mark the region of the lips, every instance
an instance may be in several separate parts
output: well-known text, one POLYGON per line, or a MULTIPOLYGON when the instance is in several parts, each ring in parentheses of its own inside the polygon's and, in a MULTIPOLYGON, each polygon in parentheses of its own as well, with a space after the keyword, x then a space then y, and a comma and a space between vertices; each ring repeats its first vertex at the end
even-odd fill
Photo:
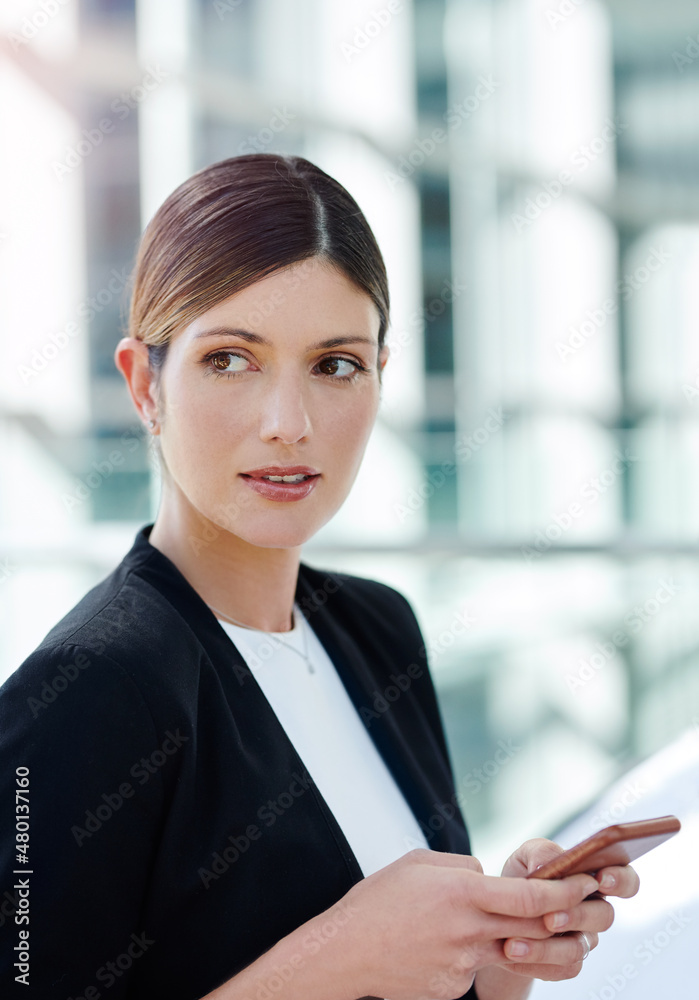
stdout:
POLYGON ((239 474, 249 478, 260 479, 265 476, 289 476, 301 474, 311 477, 319 475, 318 471, 311 467, 297 465, 284 467, 280 466, 274 466, 262 467, 239 474))
POLYGON ((269 500, 285 502, 301 500, 310 494, 316 486, 320 478, 320 474, 313 471, 306 471, 308 467, 292 467, 285 469, 281 467, 272 467, 268 470, 257 470, 253 473, 240 473, 241 477, 246 484, 259 495, 269 500), (264 476, 292 476, 297 474, 307 476, 295 482, 277 481, 266 478, 264 476))

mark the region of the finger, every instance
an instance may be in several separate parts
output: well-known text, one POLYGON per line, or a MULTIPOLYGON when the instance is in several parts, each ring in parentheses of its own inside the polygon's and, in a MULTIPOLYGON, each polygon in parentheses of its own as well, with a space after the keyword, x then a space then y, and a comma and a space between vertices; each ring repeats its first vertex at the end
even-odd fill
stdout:
POLYGON ((545 915, 543 919, 544 925, 553 933, 576 931, 607 931, 614 921, 614 910, 611 904, 602 899, 593 901, 586 901, 566 911, 559 911, 545 915))
POLYGON ((581 962, 571 966, 548 965, 535 963, 527 964, 521 964, 504 961, 500 966, 510 972, 521 975, 529 979, 540 979, 544 981, 560 981, 575 978, 583 968, 581 962))
POLYGON ((627 898, 634 896, 638 891, 640 884, 639 876, 631 866, 611 866, 600 870, 595 874, 599 884, 599 891, 604 894, 627 898))
POLYGON ((563 848, 551 841, 543 838, 534 838, 525 842, 508 858, 503 867, 501 874, 506 877, 521 877, 534 871, 539 867, 563 852, 563 848))
POLYGON ((564 849, 559 845, 553 841, 541 838, 537 838, 526 842, 523 846, 527 848, 527 852, 520 855, 527 860, 527 872, 531 873, 544 864, 564 853, 564 849))
MULTIPOLYGON (((551 937, 543 941, 520 938, 508 939, 503 944, 503 950, 506 957, 524 965, 537 964, 568 967, 582 963, 587 956, 588 952, 580 932, 551 937)), ((599 939, 595 932, 589 931, 586 935, 590 951, 597 946, 599 939)))
POLYGON ((465 903, 473 901, 485 912, 525 918, 539 917, 551 912, 568 909, 579 904, 586 896, 597 889, 598 884, 592 876, 584 874, 570 876, 559 880, 527 879, 512 877, 483 876, 477 879, 465 872, 466 876, 461 883, 465 903))
MULTIPOLYGON (((533 918, 511 917, 482 912, 477 917, 477 931, 479 939, 500 941, 504 939, 518 937, 524 938, 543 939, 550 938, 553 932, 546 927, 542 917, 533 918)), ((463 937, 465 941, 473 934, 473 915, 464 910, 464 918, 463 937)))
MULTIPOLYGON (((512 917, 481 912, 477 917, 477 936, 480 941, 520 938, 546 939, 558 933, 545 924, 545 917, 530 918, 512 917)), ((569 912, 575 915, 574 920, 568 922, 560 933, 567 931, 594 931, 605 928, 610 922, 609 918, 584 909, 572 908, 569 912)), ((474 931, 474 913, 464 908, 463 917, 463 926, 460 930, 464 942, 472 939, 474 931)), ((612 905, 602 901, 598 906, 613 913, 612 905)), ((457 925, 456 931, 458 936, 459 930, 457 925)))

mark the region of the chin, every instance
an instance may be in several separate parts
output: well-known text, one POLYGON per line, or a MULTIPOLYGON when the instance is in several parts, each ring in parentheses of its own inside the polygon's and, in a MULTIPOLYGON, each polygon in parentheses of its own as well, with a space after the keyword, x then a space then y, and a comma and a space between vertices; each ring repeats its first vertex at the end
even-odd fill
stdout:
POLYGON ((231 499, 231 495, 225 491, 220 501, 217 495, 219 491, 211 488, 207 497, 201 495, 201 482, 198 490, 189 496, 192 507, 211 523, 221 530, 239 538, 248 544, 265 548, 296 548, 307 542, 331 519, 343 503, 349 488, 339 497, 325 497, 322 505, 301 500, 293 503, 280 503, 262 501, 263 507, 258 506, 260 501, 246 492, 231 499))
POLYGON ((281 528, 276 529, 268 525, 257 528, 243 529, 233 533, 247 543, 262 548, 295 548, 301 546, 317 532, 317 528, 281 528))
POLYGON ((226 509, 225 504, 212 509, 200 508, 202 514, 217 527, 251 545, 267 548, 292 548, 300 546, 310 539, 321 527, 318 517, 299 516, 299 511, 294 518, 290 512, 285 516, 285 511, 272 510, 254 512, 246 511, 244 515, 233 520, 225 514, 226 509))

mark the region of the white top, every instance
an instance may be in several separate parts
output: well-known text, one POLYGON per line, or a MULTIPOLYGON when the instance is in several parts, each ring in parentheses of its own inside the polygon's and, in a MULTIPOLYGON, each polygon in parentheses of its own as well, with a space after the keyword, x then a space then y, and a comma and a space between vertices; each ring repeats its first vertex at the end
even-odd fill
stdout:
POLYGON ((298 606, 294 602, 294 629, 284 632, 265 632, 240 626, 218 619, 242 655, 344 833, 366 877, 416 847, 429 847, 418 822, 373 742, 326 651, 298 606), (305 649, 311 662, 313 673, 302 654, 305 649))

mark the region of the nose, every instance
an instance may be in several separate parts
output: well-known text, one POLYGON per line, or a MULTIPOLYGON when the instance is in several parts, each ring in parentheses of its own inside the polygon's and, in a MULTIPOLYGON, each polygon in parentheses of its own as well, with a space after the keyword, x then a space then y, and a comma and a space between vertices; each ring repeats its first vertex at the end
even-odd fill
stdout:
POLYGON ((293 444, 311 432, 311 423, 305 399, 302 376, 297 377, 288 371, 282 372, 271 382, 266 385, 263 391, 260 422, 260 439, 267 441, 277 439, 285 443, 293 444))

